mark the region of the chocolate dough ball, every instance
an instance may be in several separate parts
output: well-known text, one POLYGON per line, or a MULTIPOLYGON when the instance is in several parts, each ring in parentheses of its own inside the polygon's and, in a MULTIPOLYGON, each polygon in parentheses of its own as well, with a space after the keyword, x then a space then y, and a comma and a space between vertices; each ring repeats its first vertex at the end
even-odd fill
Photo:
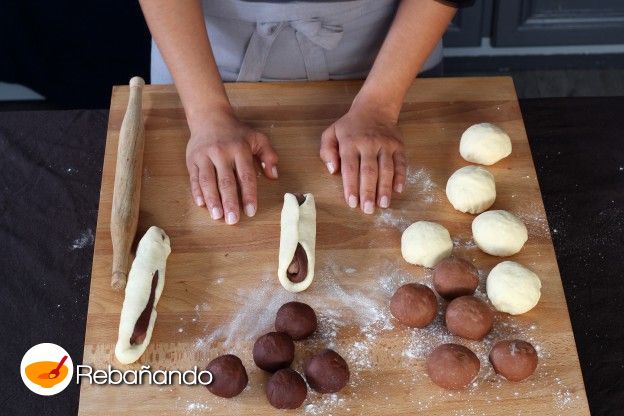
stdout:
POLYGON ((472 295, 478 286, 479 281, 478 270, 472 263, 463 259, 456 257, 450 257, 443 260, 434 268, 433 277, 433 282, 434 288, 440 296, 447 300, 450 300, 460 296, 468 295, 472 295))
POLYGON ((510 381, 520 381, 525 379, 532 375, 537 366, 538 360, 537 352, 530 343, 520 340, 506 340, 497 342, 490 351, 489 359, 496 372, 510 381))
POLYGON ((446 389, 461 389, 467 387, 479 373, 480 363, 476 355, 469 349, 461 345, 455 344, 443 344, 436 348, 428 357, 426 363, 427 372, 431 380, 437 385, 446 389))
POLYGON ((220 397, 229 398, 236 396, 242 392, 247 385, 248 381, 247 373, 244 366, 241 361, 237 356, 228 354, 220 356, 214 359, 208 364, 206 369, 212 373, 213 380, 210 384, 206 386, 210 392, 220 397))
POLYGON ((408 326, 413 327, 423 328, 434 320, 437 314, 437 308, 438 306, 436 297, 433 291, 428 287, 424 285, 416 283, 410 283, 399 287, 392 297, 390 303, 390 308, 392 315, 402 323, 408 326))
POLYGON ((294 409, 300 407, 307 397, 307 387, 305 382, 299 373, 289 368, 285 369, 281 369, 274 373, 268 380, 265 391, 268 400, 273 407, 280 409, 294 409))
POLYGON ((492 328, 494 319, 494 314, 487 304, 481 300, 473 296, 462 296, 455 299, 448 304, 445 316, 445 320, 447 328, 450 332, 461 337, 473 340, 481 340, 489 333, 492 328))
POLYGON ((281 332, 270 332, 257 339, 253 347, 253 357, 254 361, 259 368, 272 373, 280 369, 289 367, 293 360, 295 347, 291 338, 288 334, 281 332))
POLYGON ((337 353, 331 349, 327 349, 308 359, 304 363, 304 373, 307 381, 311 388, 320 393, 334 393, 339 391, 346 385, 349 380, 350 374, 348 366, 344 359, 337 353))
POLYGON ((285 332, 294 340, 300 340, 309 337, 317 328, 317 318, 313 309, 308 305, 304 303, 294 301, 283 304, 277 312, 275 322, 275 329, 279 332, 285 332))

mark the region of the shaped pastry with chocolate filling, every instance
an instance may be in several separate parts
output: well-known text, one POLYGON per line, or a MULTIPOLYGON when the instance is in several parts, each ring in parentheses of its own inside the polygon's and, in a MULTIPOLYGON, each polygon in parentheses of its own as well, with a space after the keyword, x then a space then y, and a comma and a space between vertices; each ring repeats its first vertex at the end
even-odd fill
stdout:
POLYGON ((118 361, 123 364, 130 364, 139 359, 149 345, 157 314, 155 309, 164 287, 166 262, 167 258, 171 251, 169 238, 161 228, 151 226, 139 242, 136 255, 129 274, 125 291, 125 297, 121 313, 117 343, 115 349, 115 355, 118 361))
POLYGON ((312 282, 314 275, 316 228, 316 212, 313 194, 297 194, 285 193, 284 198, 284 203, 281 215, 281 232, 279 254, 278 277, 280 282, 284 288, 291 292, 299 292, 307 289, 312 282))

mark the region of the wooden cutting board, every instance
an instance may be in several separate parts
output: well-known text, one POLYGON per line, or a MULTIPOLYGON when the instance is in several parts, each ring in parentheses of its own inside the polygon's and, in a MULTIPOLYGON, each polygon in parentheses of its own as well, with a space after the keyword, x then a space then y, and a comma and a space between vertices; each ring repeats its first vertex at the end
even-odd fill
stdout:
POLYGON ((310 303, 318 313, 321 327, 313 339, 298 342, 294 368, 300 370, 303 357, 329 346, 343 355, 351 367, 351 383, 338 394, 324 396, 310 392, 304 405, 291 413, 310 414, 406 414, 421 411, 444 415, 589 414, 568 312, 525 130, 511 77, 417 79, 408 94, 400 119, 409 161, 408 184, 404 193, 393 197, 392 208, 369 215, 345 207, 340 176, 330 176, 317 155, 321 131, 347 110, 361 83, 353 82, 227 84, 227 92, 239 117, 269 135, 280 157, 278 182, 259 177, 259 209, 255 219, 244 218, 236 227, 212 220, 206 210, 195 206, 190 196, 184 151, 189 132, 178 96, 173 86, 147 86, 144 91, 145 149, 139 230, 156 224, 171 236, 172 252, 167 265, 165 288, 157 308, 158 316, 151 344, 140 361, 127 368, 115 361, 113 353, 123 295, 110 289, 111 249, 109 226, 118 135, 128 96, 127 86, 113 88, 99 208, 83 363, 104 369, 110 364, 115 368, 190 369, 224 353, 238 354, 249 372, 249 386, 240 396, 228 400, 215 397, 202 386, 100 386, 81 383, 80 415, 231 414, 274 414, 263 393, 267 376, 254 365, 250 354, 254 339, 271 330, 276 309, 292 298, 310 303), (473 216, 455 211, 444 196, 445 180, 458 168, 467 165, 458 152, 459 136, 469 125, 486 121, 496 123, 508 132, 513 142, 513 155, 489 168, 496 178, 498 196, 493 208, 513 211, 526 222, 530 237, 522 252, 510 258, 534 270, 543 280, 542 297, 537 307, 523 316, 497 315, 494 331, 481 343, 451 337, 443 327, 441 316, 425 330, 403 328, 389 315, 388 299, 398 286, 409 281, 431 283, 431 270, 407 264, 400 255, 400 231, 416 220, 434 220, 448 228, 455 242, 454 254, 472 260, 482 273, 478 294, 483 297, 486 273, 501 260, 478 251, 471 239, 470 226, 473 216), (280 213, 284 192, 313 192, 317 202, 317 262, 315 282, 305 293, 293 295, 281 288, 276 276, 280 213), (480 376, 467 391, 448 392, 432 384, 424 372, 424 357, 437 345, 454 340, 474 350, 482 361, 480 376), (523 383, 509 383, 494 374, 486 358, 493 341, 518 337, 534 343, 541 357, 536 373, 523 383))

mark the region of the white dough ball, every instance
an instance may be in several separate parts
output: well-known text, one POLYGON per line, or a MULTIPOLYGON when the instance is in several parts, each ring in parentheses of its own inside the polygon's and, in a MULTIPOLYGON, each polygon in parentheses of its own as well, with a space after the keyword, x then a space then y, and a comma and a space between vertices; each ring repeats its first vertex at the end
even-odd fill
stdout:
POLYGON ((483 251, 494 256, 510 256, 520 251, 529 237, 526 227, 520 219, 511 213, 503 210, 494 210, 492 211, 487 211, 477 216, 472 222, 472 237, 479 248, 483 251))
POLYGON ((487 278, 486 285, 487 296, 494 307, 499 311, 508 313, 514 315, 522 314, 530 310, 537 305, 541 295, 541 282, 539 278, 535 273, 523 266, 513 261, 504 261, 495 266, 490 272, 487 278))
POLYGON ((483 251, 488 254, 496 256, 510 256, 520 251, 528 238, 528 233, 525 225, 521 220, 509 212, 502 210, 490 210, 479 215, 472 221, 472 228, 473 238, 478 247, 483 251))
POLYGON ((404 258, 408 263, 419 265, 431 268, 443 259, 449 256, 451 253, 453 245, 450 235, 447 229, 436 223, 425 221, 419 221, 412 224, 403 232, 401 240, 401 251, 404 258))
POLYGON ((497 126, 490 123, 481 123, 470 126, 462 135, 460 141, 460 153, 463 158, 469 162, 487 165, 491 165, 508 156, 512 151, 512 146, 511 141, 507 133, 497 126))
POLYGON ((446 189, 446 193, 447 197, 455 209, 461 212, 467 212, 473 214, 477 214, 482 212, 489 208, 495 201, 496 195, 495 181, 493 176, 487 169, 477 166, 467 166, 459 169, 451 175, 447 182, 446 189))

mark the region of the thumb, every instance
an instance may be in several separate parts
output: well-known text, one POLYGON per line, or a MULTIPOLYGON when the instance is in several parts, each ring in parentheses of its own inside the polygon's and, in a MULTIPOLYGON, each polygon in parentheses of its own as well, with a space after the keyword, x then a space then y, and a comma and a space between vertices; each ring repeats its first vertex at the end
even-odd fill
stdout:
POLYGON ((339 165, 339 160, 338 143, 334 123, 323 132, 321 136, 320 157, 325 164, 330 174, 337 172, 339 165))
POLYGON ((277 166, 278 158, 277 154, 271 145, 267 136, 260 132, 254 132, 250 143, 253 155, 257 157, 260 161, 264 174, 269 178, 277 179, 278 177, 277 166))

